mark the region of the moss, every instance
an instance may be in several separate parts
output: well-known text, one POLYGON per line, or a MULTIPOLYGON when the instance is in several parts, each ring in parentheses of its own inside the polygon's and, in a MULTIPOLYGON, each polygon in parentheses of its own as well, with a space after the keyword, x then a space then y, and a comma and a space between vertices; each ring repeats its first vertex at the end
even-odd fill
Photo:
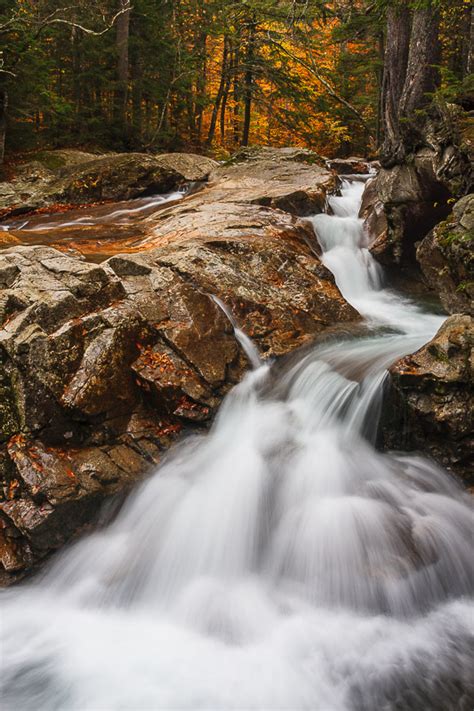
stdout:
POLYGON ((66 166, 67 162, 64 156, 53 151, 41 151, 34 156, 34 159, 41 163, 43 165, 50 170, 54 171, 66 166))
POLYGON ((0 442, 6 440, 12 435, 18 432, 19 428, 19 420, 10 379, 7 373, 0 367, 0 442))
POLYGON ((474 282, 472 281, 464 281, 466 282, 462 282, 457 286, 456 291, 459 292, 474 290, 474 282))
POLYGON ((446 352, 438 347, 436 344, 429 344, 428 349, 429 353, 437 360, 444 363, 449 363, 450 360, 446 352))
POLYGON ((461 230, 450 230, 448 224, 445 229, 438 229, 438 238, 441 245, 446 247, 451 245, 455 242, 467 244, 472 241, 472 234, 466 232, 461 230))

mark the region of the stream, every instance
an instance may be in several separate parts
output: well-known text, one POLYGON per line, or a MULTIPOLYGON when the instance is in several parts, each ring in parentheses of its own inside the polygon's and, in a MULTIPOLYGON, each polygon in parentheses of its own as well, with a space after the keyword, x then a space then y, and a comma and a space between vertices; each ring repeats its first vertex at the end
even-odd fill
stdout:
POLYGON ((101 262, 117 253, 136 252, 144 248, 141 226, 146 218, 178 202, 199 189, 201 183, 185 183, 179 190, 168 193, 148 196, 113 203, 95 204, 84 207, 76 207, 63 212, 40 214, 10 218, 0 224, 0 249, 20 245, 34 245, 49 246, 77 256, 82 255, 89 261, 101 262))
POLYGON ((328 199, 332 213, 310 218, 326 264, 344 296, 366 319, 368 336, 327 340, 278 367, 260 361, 253 345, 239 330, 239 341, 248 351, 253 368, 226 398, 208 435, 189 438, 170 452, 164 464, 130 496, 114 523, 59 553, 47 570, 33 581, 1 593, 2 619, 0 642, 4 711, 234 710, 239 711, 469 711, 474 701, 472 644, 474 631, 472 595, 472 511, 469 498, 449 474, 418 454, 380 453, 374 448, 389 364, 416 350, 433 337, 444 319, 385 287, 382 269, 370 256, 358 212, 364 183, 345 179, 341 195, 328 199))

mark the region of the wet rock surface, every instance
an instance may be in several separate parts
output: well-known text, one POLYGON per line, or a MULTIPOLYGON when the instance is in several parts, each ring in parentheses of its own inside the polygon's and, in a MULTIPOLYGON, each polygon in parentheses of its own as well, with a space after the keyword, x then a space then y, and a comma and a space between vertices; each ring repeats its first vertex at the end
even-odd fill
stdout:
POLYGON ((387 397, 384 420, 382 428, 385 445, 390 448, 419 450, 430 455, 437 461, 472 485, 473 481, 473 423, 474 401, 473 393, 474 345, 474 322, 471 316, 458 314, 448 318, 432 341, 417 352, 400 360, 390 368, 391 383, 387 397))
POLYGON ((169 154, 155 155, 140 153, 95 155, 74 151, 51 151, 39 155, 44 158, 20 166, 16 180, 2 184, 0 191, 0 208, 4 215, 20 214, 59 203, 80 204, 96 201, 126 200, 146 194, 163 193, 177 188, 187 182, 203 181, 218 164, 210 158, 192 154, 169 154))
POLYGON ((206 189, 141 221, 128 252, 116 253, 125 244, 119 240, 111 258, 96 264, 45 246, 9 246, 0 253, 0 550, 5 576, 19 575, 96 519, 102 504, 126 491, 151 468, 180 433, 206 427, 227 390, 240 379, 248 364, 229 322, 208 294, 220 296, 266 358, 290 352, 334 325, 357 322, 359 314, 343 300, 329 271, 320 263, 310 225, 294 215, 303 203, 293 201, 297 184, 309 206, 323 201, 335 177, 311 154, 314 164, 302 163, 291 153, 280 159, 281 175, 275 169, 269 182, 267 160, 245 160, 251 175, 238 192, 242 162, 216 169, 206 189), (273 206, 286 201, 287 212, 273 206))
MULTIPOLYGON (((336 176, 326 168, 324 160, 309 150, 295 149, 261 149, 241 150, 234 159, 221 166, 212 161, 212 170, 207 183, 201 183, 201 189, 189 195, 183 205, 161 208, 155 207, 154 214, 133 212, 131 219, 118 224, 111 218, 133 208, 131 201, 88 207, 86 212, 79 210, 50 215, 45 214, 30 216, 25 226, 18 218, 7 220, 4 228, 9 230, 0 233, 0 249, 17 244, 46 244, 73 254, 79 253, 97 262, 120 252, 140 252, 151 249, 157 244, 163 244, 169 236, 174 241, 193 232, 198 235, 245 234, 266 234, 282 229, 287 233, 292 230, 292 223, 283 224, 277 210, 300 216, 319 213, 325 209, 326 195, 336 187, 336 176), (267 207, 268 211, 260 210, 258 206, 267 207), (105 220, 108 211, 111 219, 105 220)), ((204 175, 186 165, 185 161, 209 160, 200 156, 173 155, 157 157, 171 167, 172 160, 182 168, 189 180, 204 175)))
POLYGON ((362 157, 351 157, 347 158, 331 159, 327 161, 327 164, 330 169, 335 171, 339 174, 348 175, 346 174, 362 175, 367 174, 371 171, 381 166, 376 162, 370 162, 362 157))
POLYGON ((428 284, 439 294, 444 307, 451 313, 458 313, 462 312, 474 315, 474 194, 470 194, 461 199, 454 205, 452 213, 448 219, 435 227, 421 243, 417 250, 417 258, 428 284))
POLYGON ((378 192, 378 175, 367 181, 364 191, 361 205, 358 217, 364 220, 364 229, 368 237, 370 244, 370 250, 374 257, 381 263, 387 266, 391 265, 391 256, 387 249, 387 233, 388 227, 384 204, 380 198, 378 192))
POLYGON ((307 149, 290 149, 255 148, 241 150, 233 159, 213 172, 210 177, 210 191, 213 201, 228 202, 236 201, 262 205, 283 210, 299 216, 307 216, 325 211, 326 194, 336 188, 335 175, 318 155, 307 149))

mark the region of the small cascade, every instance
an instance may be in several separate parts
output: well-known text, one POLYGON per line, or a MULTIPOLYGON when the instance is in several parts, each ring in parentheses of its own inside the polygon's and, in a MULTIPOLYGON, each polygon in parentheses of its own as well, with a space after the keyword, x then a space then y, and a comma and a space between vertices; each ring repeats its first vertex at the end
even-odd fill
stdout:
POLYGON ((51 229, 58 230, 78 226, 88 227, 108 224, 124 225, 134 220, 140 219, 150 214, 169 203, 175 202, 182 199, 194 189, 195 185, 191 183, 183 186, 178 190, 167 193, 138 198, 131 200, 105 205, 90 206, 87 210, 81 208, 79 212, 71 209, 72 219, 63 219, 69 213, 44 215, 35 215, 26 220, 10 220, 0 225, 0 231, 6 232, 13 231, 19 231, 34 232, 51 229), (84 215, 85 210, 88 214, 84 215))
POLYGON ((132 494, 114 523, 62 552, 43 575, 20 589, 0 594, 3 622, 0 633, 3 702, 5 711, 117 711, 142 709, 192 711, 421 711, 463 711, 473 706, 472 661, 472 509, 468 496, 448 474, 420 455, 383 454, 374 448, 386 369, 397 358, 415 350, 432 337, 443 320, 384 287, 381 274, 368 251, 358 213, 362 185, 345 181, 341 196, 330 199, 334 214, 311 218, 324 257, 346 299, 355 305, 374 329, 366 338, 341 339, 314 347, 275 375, 270 364, 261 364, 255 348, 237 326, 224 302, 212 297, 228 317, 254 368, 224 400, 210 434, 189 440, 171 452, 161 468, 132 494))
POLYGON ((210 294, 210 297, 221 310, 230 322, 233 328, 235 336, 241 346, 253 368, 258 368, 263 364, 259 353, 253 342, 239 327, 234 316, 228 307, 220 298, 215 295, 210 294))

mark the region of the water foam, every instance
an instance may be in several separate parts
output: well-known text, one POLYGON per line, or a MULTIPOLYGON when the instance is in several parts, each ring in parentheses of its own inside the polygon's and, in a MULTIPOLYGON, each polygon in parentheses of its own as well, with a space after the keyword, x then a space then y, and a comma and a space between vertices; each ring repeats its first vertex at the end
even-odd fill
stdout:
POLYGON ((382 287, 381 275, 365 245, 362 227, 354 212, 360 200, 360 184, 349 183, 333 206, 336 216, 317 216, 313 221, 324 256, 346 298, 363 312, 370 324, 391 327, 387 333, 319 345, 275 376, 269 364, 258 366, 226 397, 209 436, 191 439, 171 452, 166 463, 135 492, 113 524, 63 552, 38 582, 2 594, 2 680, 5 709, 80 711, 132 709, 374 711, 469 709, 473 700, 471 643, 473 634, 471 557, 472 513, 466 494, 448 474, 420 456, 383 454, 373 449, 387 366, 399 356, 417 349, 435 333, 442 320, 382 287))

